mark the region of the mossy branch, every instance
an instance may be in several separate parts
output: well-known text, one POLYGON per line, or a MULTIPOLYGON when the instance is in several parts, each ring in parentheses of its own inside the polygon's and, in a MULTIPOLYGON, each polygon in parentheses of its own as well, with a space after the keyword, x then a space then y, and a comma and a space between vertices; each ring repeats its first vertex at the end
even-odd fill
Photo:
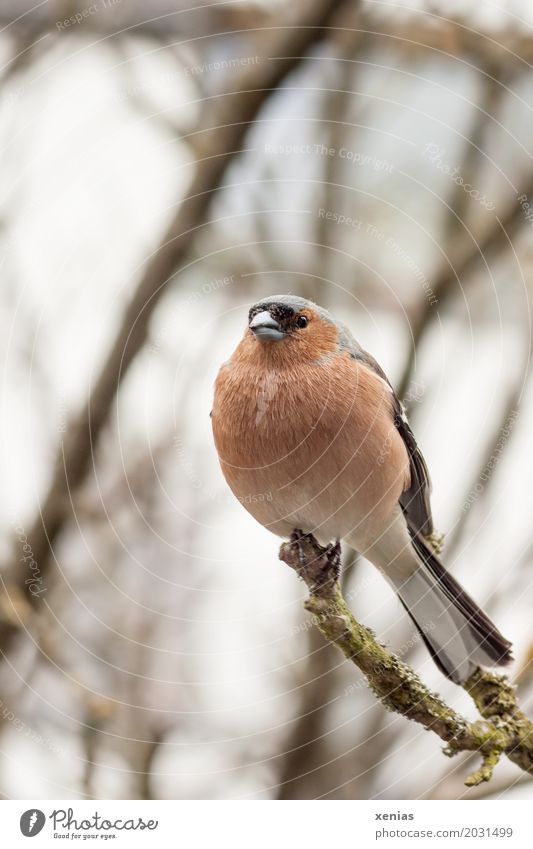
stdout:
POLYGON ((356 621, 343 598, 339 584, 340 564, 340 546, 321 547, 313 536, 296 529, 288 543, 281 544, 279 557, 297 572, 310 590, 304 607, 313 614, 315 624, 327 640, 336 646, 363 672, 371 689, 386 708, 402 715, 438 735, 447 744, 443 752, 450 757, 460 752, 479 752, 482 762, 481 768, 466 778, 465 785, 473 786, 489 780, 500 758, 504 754, 524 771, 533 774, 533 724, 519 708, 514 687, 506 677, 477 669, 463 685, 475 703, 481 718, 472 723, 445 704, 439 696, 431 692, 412 669, 377 641, 373 632, 356 621))

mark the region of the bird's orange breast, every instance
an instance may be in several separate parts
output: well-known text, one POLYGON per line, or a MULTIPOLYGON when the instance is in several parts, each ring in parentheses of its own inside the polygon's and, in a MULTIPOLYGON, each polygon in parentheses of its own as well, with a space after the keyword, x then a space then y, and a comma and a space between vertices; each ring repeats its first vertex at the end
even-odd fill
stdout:
POLYGON ((343 536, 342 527, 355 521, 356 514, 370 510, 386 511, 395 506, 408 478, 407 453, 393 423, 391 394, 385 382, 345 352, 320 358, 315 362, 292 362, 279 358, 281 342, 270 344, 271 358, 265 345, 256 349, 261 356, 250 356, 248 350, 238 351, 220 371, 216 382, 212 421, 215 442, 224 475, 235 495, 258 520, 275 532, 285 536, 296 525, 316 530, 321 522, 328 532, 319 536, 343 536))

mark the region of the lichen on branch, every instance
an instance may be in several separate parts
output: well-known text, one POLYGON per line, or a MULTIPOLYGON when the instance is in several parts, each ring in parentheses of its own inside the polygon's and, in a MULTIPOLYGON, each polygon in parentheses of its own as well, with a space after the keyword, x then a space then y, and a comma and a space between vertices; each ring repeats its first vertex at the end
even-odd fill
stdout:
POLYGON ((471 722, 448 706, 441 698, 427 688, 412 668, 378 642, 372 631, 355 620, 342 595, 339 582, 340 568, 340 544, 322 548, 311 535, 295 529, 289 542, 281 544, 279 557, 299 574, 309 589, 309 596, 304 606, 313 616, 313 621, 327 640, 339 648, 364 674, 370 688, 385 707, 437 734, 446 744, 444 754, 452 756, 460 752, 479 752, 482 759, 481 767, 466 778, 465 784, 470 787, 491 779, 494 768, 503 754, 525 771, 533 774, 533 724, 518 706, 515 689, 506 677, 477 669, 463 685, 478 709, 481 719, 471 722))

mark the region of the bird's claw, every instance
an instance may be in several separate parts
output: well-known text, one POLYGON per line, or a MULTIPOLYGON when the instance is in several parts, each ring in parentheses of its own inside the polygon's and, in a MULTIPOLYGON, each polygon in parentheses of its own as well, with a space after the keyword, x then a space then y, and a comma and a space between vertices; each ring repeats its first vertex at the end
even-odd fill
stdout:
POLYGON ((293 550, 297 552, 300 567, 303 571, 307 563, 307 558, 305 549, 314 539, 311 534, 306 534, 300 529, 294 529, 290 537, 290 543, 293 550))
POLYGON ((331 543, 326 547, 325 552, 334 574, 334 581, 336 582, 339 580, 341 572, 341 547, 340 540, 336 539, 335 543, 331 543))
POLYGON ((300 529, 294 529, 290 537, 289 543, 282 545, 280 552, 280 558, 293 568, 305 582, 313 594, 330 593, 339 579, 341 568, 341 549, 339 541, 324 547, 319 544, 311 533, 305 533, 300 529))

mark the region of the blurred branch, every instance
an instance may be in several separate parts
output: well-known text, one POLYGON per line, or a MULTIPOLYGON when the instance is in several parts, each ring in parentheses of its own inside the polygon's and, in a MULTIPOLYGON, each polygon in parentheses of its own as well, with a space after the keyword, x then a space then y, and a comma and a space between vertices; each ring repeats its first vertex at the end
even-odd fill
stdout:
MULTIPOLYGON (((432 283, 434 299, 426 298, 420 311, 413 316, 411 323, 411 346, 397 389, 400 398, 404 397, 415 372, 417 350, 436 317, 441 313, 442 308, 453 295, 462 291, 463 281, 484 263, 488 267, 514 240, 524 225, 524 214, 515 197, 510 203, 501 219, 494 213, 489 224, 477 238, 468 233, 466 221, 472 201, 461 185, 456 184, 449 201, 444 233, 442 255, 446 258, 432 283)), ((475 175, 490 116, 496 114, 507 89, 498 80, 488 76, 480 104, 477 108, 460 171, 468 181, 476 182, 475 175)), ((522 191, 529 196, 533 191, 533 174, 522 191)))
MULTIPOLYGON (((147 260, 142 277, 126 309, 114 342, 97 378, 85 408, 69 428, 57 456, 50 486, 37 519, 28 534, 34 559, 44 580, 53 559, 53 545, 71 513, 71 495, 84 480, 89 471, 98 438, 110 414, 114 397, 132 362, 146 340, 150 318, 170 279, 187 261, 196 236, 205 224, 211 199, 222 187, 227 169, 242 147, 246 134, 262 106, 290 72, 298 66, 307 52, 324 34, 325 28, 333 25, 335 14, 344 0, 321 0, 312 4, 296 16, 291 12, 287 21, 277 21, 277 27, 265 29, 264 50, 260 63, 249 65, 227 91, 205 101, 209 107, 195 135, 196 163, 188 194, 182 201, 156 252, 147 260)), ((4 577, 4 588, 9 591, 22 584, 19 565, 14 560, 4 577)), ((7 627, 0 619, 0 645, 6 650, 17 628, 7 627)), ((36 598, 30 595, 30 603, 35 606, 36 598)))
POLYGON ((95 776, 97 764, 96 760, 99 747, 99 732, 104 727, 113 711, 113 705, 107 700, 95 697, 91 697, 86 700, 84 713, 81 738, 84 750, 83 771, 81 786, 85 798, 92 799, 97 798, 98 794, 95 784, 95 776))
MULTIPOLYGON (((416 373, 415 364, 417 351, 431 325, 435 315, 439 313, 445 303, 455 291, 455 282, 459 287, 461 282, 475 271, 481 263, 489 267, 513 242, 524 225, 524 213, 515 198, 502 218, 495 217, 493 224, 477 242, 472 241, 462 249, 456 258, 452 257, 447 265, 437 274, 432 289, 439 306, 439 310, 435 310, 435 304, 427 300, 421 312, 411 320, 412 337, 410 351, 402 375, 398 384, 398 394, 400 398, 406 395, 412 375, 416 373)), ((529 196, 533 193, 533 175, 522 191, 529 196)))
MULTIPOLYGON (((469 517, 476 513, 486 500, 495 477, 495 469, 505 448, 507 448, 512 436, 514 422, 524 390, 524 375, 521 370, 515 383, 509 391, 505 405, 487 443, 485 451, 477 470, 460 504, 461 513, 454 525, 450 533, 446 535, 445 543, 447 555, 453 557, 462 541, 469 517), (480 480, 484 480, 482 487, 479 491, 480 480)), ((528 353, 528 361, 525 368, 526 378, 531 368, 531 361, 528 353)))
POLYGON ((389 15, 385 18, 370 14, 361 29, 370 42, 373 36, 383 49, 397 48, 412 59, 414 55, 442 53, 444 58, 455 57, 465 62, 476 61, 492 70, 497 66, 503 66, 516 71, 529 71, 533 56, 533 42, 530 29, 526 27, 510 26, 499 28, 488 28, 485 32, 479 27, 473 27, 468 17, 437 16, 432 12, 422 9, 403 15, 389 15))
POLYGON ((533 774, 533 724, 518 707, 515 690, 505 677, 477 669, 463 685, 474 701, 483 721, 470 722, 445 704, 439 697, 428 690, 413 670, 378 642, 371 631, 357 622, 346 605, 339 586, 340 546, 321 547, 311 535, 295 530, 289 543, 282 544, 279 557, 295 570, 307 585, 310 593, 305 608, 314 615, 317 626, 323 635, 363 672, 371 689, 385 707, 419 724, 438 735, 448 746, 443 752, 450 756, 463 751, 478 752, 482 758, 482 766, 465 780, 466 786, 475 786, 491 778, 494 768, 503 754, 525 771, 533 774))
POLYGON ((278 799, 309 799, 311 793, 309 783, 316 784, 316 775, 328 758, 324 750, 323 739, 326 732, 324 719, 328 709, 336 670, 336 657, 331 645, 313 628, 307 632, 308 646, 308 654, 305 675, 305 680, 299 689, 300 701, 298 715, 295 719, 285 750, 279 780, 278 799))
MULTIPOLYGON (((354 76, 357 80, 357 71, 353 61, 361 42, 361 33, 356 31, 347 34, 337 47, 333 69, 334 73, 331 82, 322 95, 322 121, 325 126, 325 142, 328 147, 339 151, 345 142, 351 127, 347 119, 353 101, 357 102, 358 118, 364 107, 362 98, 354 99, 354 76)), ((318 277, 314 281, 314 291, 308 296, 320 303, 322 294, 327 288, 326 282, 337 279, 334 270, 336 256, 334 251, 335 241, 331 227, 327 218, 318 216, 316 220, 316 251, 311 254, 311 272, 318 266, 318 277)), ((321 189, 320 205, 327 210, 339 210, 341 201, 339 189, 343 185, 342 172, 343 160, 336 156, 325 156, 323 182, 321 189)))

